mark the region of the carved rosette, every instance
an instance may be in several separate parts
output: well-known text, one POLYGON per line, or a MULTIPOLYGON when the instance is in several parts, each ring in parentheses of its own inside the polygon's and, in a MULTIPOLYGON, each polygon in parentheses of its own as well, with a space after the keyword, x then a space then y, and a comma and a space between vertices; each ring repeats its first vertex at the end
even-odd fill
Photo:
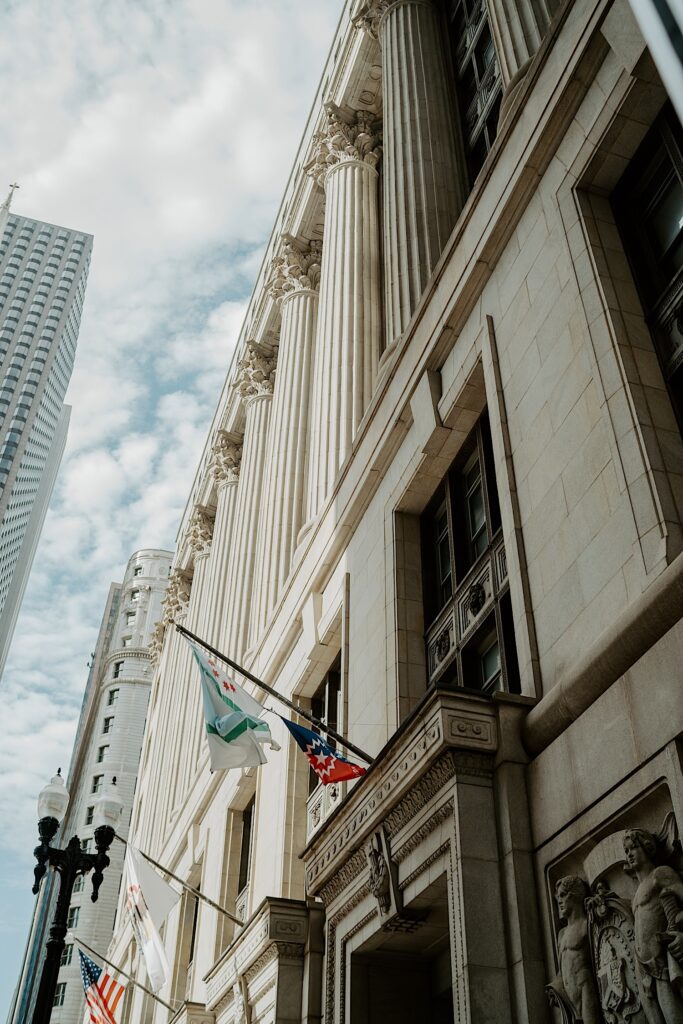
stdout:
POLYGON ((253 341, 249 341, 246 346, 245 355, 239 360, 237 376, 233 386, 238 392, 245 403, 260 397, 269 397, 273 395, 276 360, 275 355, 253 341))
POLYGON ((203 506, 195 506, 188 527, 188 542, 195 558, 199 558, 209 553, 211 543, 213 535, 214 520, 212 515, 203 506))
POLYGON ((170 623, 186 613, 190 595, 191 579, 184 573, 176 569, 170 575, 165 597, 162 602, 163 613, 162 624, 165 629, 170 623))
POLYGON ((224 431, 218 430, 215 437, 210 463, 210 470, 216 485, 238 482, 242 455, 242 444, 235 441, 224 431))
POLYGON ((274 301, 279 302, 287 296, 297 291, 312 290, 317 291, 320 283, 320 267, 322 255, 322 244, 319 240, 302 243, 287 235, 283 235, 280 248, 271 265, 271 275, 267 286, 274 301))
POLYGON ((337 108, 329 106, 327 110, 327 126, 313 137, 313 157, 305 169, 323 188, 330 169, 345 162, 362 162, 376 170, 382 151, 380 134, 376 127, 376 115, 364 110, 357 111, 351 122, 345 119, 337 108))

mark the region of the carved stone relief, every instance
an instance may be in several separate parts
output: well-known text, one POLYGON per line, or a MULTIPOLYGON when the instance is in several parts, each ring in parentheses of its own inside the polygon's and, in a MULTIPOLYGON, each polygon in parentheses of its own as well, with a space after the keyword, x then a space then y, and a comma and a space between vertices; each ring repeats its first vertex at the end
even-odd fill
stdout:
POLYGON ((243 356, 238 363, 236 380, 234 386, 245 402, 261 396, 269 396, 273 395, 276 359, 274 353, 265 349, 254 341, 248 341, 243 356))
POLYGON ((347 119, 334 105, 327 105, 327 127, 315 135, 313 141, 313 157, 306 169, 318 184, 323 188, 329 170, 339 164, 351 161, 364 163, 375 169, 379 162, 382 150, 380 143, 380 136, 375 125, 376 116, 370 112, 361 110, 356 112, 353 118, 347 119))
POLYGON ((216 433, 213 445, 210 466, 211 472, 217 485, 224 483, 234 483, 238 481, 242 455, 242 444, 233 439, 227 432, 220 430, 216 433))
POLYGON ((268 285, 271 295, 276 302, 297 291, 318 290, 319 285, 322 254, 322 243, 318 241, 303 243, 288 235, 284 235, 278 252, 271 264, 271 274, 268 285))
MULTIPOLYGON (((556 883, 555 893, 562 926, 556 935, 560 972, 546 988, 551 1004, 560 1010, 561 1020, 567 1024, 683 1024, 683 883, 681 853, 674 816, 670 812, 658 834, 634 827, 620 834, 623 857, 621 868, 632 881, 628 898, 612 890, 603 878, 595 878, 592 888, 581 876, 565 876, 556 883)), ((605 848, 614 850, 614 835, 604 841, 605 848)))

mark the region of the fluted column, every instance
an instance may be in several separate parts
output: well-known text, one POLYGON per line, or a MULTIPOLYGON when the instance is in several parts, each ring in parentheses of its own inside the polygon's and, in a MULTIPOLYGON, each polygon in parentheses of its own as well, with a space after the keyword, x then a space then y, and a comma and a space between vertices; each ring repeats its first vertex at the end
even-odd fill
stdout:
POLYGON ((246 650, 253 597, 256 547, 259 517, 270 514, 270 510, 262 507, 263 483, 275 370, 275 356, 253 342, 248 342, 245 355, 239 362, 235 387, 242 397, 245 407, 245 425, 242 460, 235 507, 233 538, 228 570, 224 643, 226 653, 238 660, 246 650))
POLYGON ((455 106, 453 78, 447 59, 443 20, 432 0, 366 0, 355 20, 379 40, 382 56, 383 84, 384 186, 383 190, 384 226, 385 309, 387 345, 391 345, 404 331, 432 273, 464 203, 467 192, 466 165, 455 106))
POLYGON ((264 483, 263 506, 269 513, 260 519, 258 538, 250 645, 255 642, 273 607, 291 566, 298 533, 304 522, 305 475, 308 456, 308 425, 312 359, 318 312, 318 289, 320 276, 321 242, 302 243, 285 235, 273 263, 268 286, 272 296, 281 306, 281 319, 277 377, 275 382, 264 483))
POLYGON ((326 200, 320 288, 320 303, 315 349, 310 462, 307 495, 307 521, 316 516, 350 450, 355 433, 372 396, 377 375, 381 338, 380 245, 377 200, 378 174, 376 169, 381 153, 374 115, 361 110, 348 122, 335 108, 328 108, 326 129, 315 137, 315 157, 307 169, 325 190, 326 200))
POLYGON ((218 645, 222 639, 225 616, 226 588, 234 525, 234 518, 242 452, 242 440, 219 429, 214 440, 210 468, 216 488, 217 498, 213 537, 207 570, 207 611, 204 636, 212 645, 218 645))
POLYGON ((524 72, 526 66, 538 49, 549 26, 553 15, 559 4, 559 0, 486 0, 491 30, 496 48, 504 86, 506 89, 515 78, 524 72))

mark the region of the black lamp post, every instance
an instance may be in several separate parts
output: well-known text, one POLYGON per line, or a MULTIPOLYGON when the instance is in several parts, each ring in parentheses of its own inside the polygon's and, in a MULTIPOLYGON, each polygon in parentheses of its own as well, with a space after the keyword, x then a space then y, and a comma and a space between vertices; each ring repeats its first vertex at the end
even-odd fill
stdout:
POLYGON ((57 774, 41 792, 38 802, 40 844, 34 849, 37 864, 34 870, 35 882, 32 890, 36 895, 49 865, 60 875, 59 890, 55 912, 46 947, 46 953, 31 1024, 49 1024, 55 995, 67 928, 68 915, 74 883, 78 876, 93 870, 91 900, 96 903, 104 871, 110 863, 107 852, 113 840, 122 809, 121 801, 114 791, 101 794, 95 802, 95 824, 94 839, 97 852, 93 854, 84 852, 78 836, 73 836, 63 850, 50 845, 65 814, 69 799, 59 768, 57 774))

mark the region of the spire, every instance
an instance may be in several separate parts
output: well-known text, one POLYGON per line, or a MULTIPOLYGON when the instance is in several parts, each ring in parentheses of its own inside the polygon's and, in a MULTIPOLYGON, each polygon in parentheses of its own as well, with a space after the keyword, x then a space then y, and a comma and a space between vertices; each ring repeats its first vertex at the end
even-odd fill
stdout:
POLYGON ((0 206, 0 237, 4 230, 9 214, 11 204, 15 190, 21 187, 16 183, 14 183, 9 186, 9 191, 6 199, 0 206))

